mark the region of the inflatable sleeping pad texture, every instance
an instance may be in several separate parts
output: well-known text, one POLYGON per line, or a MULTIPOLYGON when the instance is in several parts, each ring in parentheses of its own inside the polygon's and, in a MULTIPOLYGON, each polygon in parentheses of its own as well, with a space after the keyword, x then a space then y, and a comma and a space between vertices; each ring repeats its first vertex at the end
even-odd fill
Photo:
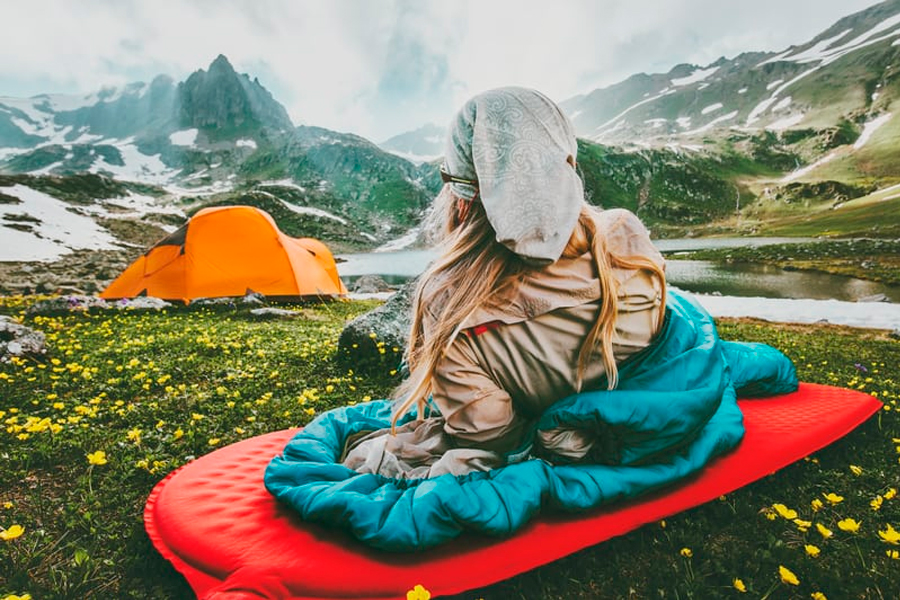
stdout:
POLYGON ((268 463, 298 430, 279 431, 238 442, 201 457, 170 474, 155 487, 146 504, 144 519, 148 535, 159 552, 183 574, 199 598, 214 600, 260 599, 318 600, 338 598, 398 599, 416 584, 422 584, 435 596, 458 593, 500 581, 652 522, 716 498, 763 477, 810 454, 849 433, 881 407, 880 401, 860 392, 813 384, 801 384, 797 392, 764 399, 738 401, 744 415, 745 437, 736 450, 710 463, 700 475, 645 496, 576 515, 543 514, 507 539, 469 535, 418 554, 393 554, 370 549, 341 531, 301 521, 290 509, 279 505, 263 486, 263 474, 268 463))

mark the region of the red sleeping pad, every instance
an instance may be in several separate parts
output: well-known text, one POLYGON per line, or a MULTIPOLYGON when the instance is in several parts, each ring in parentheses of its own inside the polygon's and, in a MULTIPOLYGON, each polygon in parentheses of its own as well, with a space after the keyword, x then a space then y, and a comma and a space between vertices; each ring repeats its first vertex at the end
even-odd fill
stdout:
POLYGON ((264 468, 298 430, 284 430, 252 438, 212 452, 170 474, 153 489, 144 512, 145 527, 154 545, 187 579, 199 598, 230 600, 257 598, 318 599, 343 598, 400 599, 416 584, 422 584, 436 596, 457 593, 495 583, 652 522, 716 498, 763 477, 810 454, 847 434, 881 407, 879 400, 859 392, 821 385, 801 384, 797 392, 777 397, 739 402, 745 418, 746 436, 735 451, 713 462, 697 477, 642 498, 605 507, 578 515, 546 515, 537 519, 511 537, 503 539, 464 536, 438 548, 415 554, 390 554, 369 549, 342 532, 303 522, 288 509, 281 507, 262 485, 264 468))

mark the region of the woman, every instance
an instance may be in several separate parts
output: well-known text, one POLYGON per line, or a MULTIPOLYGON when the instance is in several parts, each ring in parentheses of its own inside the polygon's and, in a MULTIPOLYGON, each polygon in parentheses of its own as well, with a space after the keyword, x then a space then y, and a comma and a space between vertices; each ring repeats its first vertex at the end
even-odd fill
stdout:
POLYGON ((389 551, 416 551, 445 542, 467 531, 497 536, 510 535, 544 509, 579 511, 643 494, 695 474, 713 458, 737 446, 744 432, 736 394, 766 395, 792 391, 798 385, 792 363, 774 348, 719 340, 712 317, 689 296, 664 287, 664 263, 638 219, 625 210, 597 211, 585 203, 582 184, 575 170, 578 149, 570 123, 550 100, 532 89, 504 88, 485 92, 467 102, 451 125, 443 174, 446 183, 434 205, 444 236, 439 257, 422 277, 417 291, 407 359, 412 372, 394 402, 374 401, 326 411, 300 431, 266 467, 266 489, 306 520, 345 528, 363 543, 389 551))
POLYGON ((439 256, 421 278, 414 302, 414 316, 407 357, 412 375, 400 389, 395 421, 415 405, 421 415, 430 396, 442 415, 356 440, 343 463, 360 472, 373 472, 392 477, 426 477, 494 468, 528 455, 531 450, 554 459, 581 460, 594 442, 577 429, 542 432, 533 449, 531 425, 550 404, 583 389, 616 388, 617 364, 649 344, 660 326, 664 312, 664 262, 639 220, 626 210, 601 211, 586 204, 582 183, 576 171, 577 143, 571 124, 556 105, 538 91, 509 87, 484 92, 468 101, 451 124, 442 172, 445 184, 432 209, 443 237, 439 256))

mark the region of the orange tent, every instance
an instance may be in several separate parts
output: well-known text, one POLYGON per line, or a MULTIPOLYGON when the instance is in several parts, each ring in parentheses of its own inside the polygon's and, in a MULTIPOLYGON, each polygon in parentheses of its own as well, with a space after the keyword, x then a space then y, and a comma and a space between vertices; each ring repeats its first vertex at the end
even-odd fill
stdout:
POLYGON ((281 232, 270 215, 264 211, 251 206, 223 206, 200 210, 181 228, 156 244, 134 262, 99 295, 103 298, 112 299, 146 295, 163 299, 189 301, 196 298, 242 296, 250 291, 281 299, 324 295, 345 294, 347 290, 338 275, 333 255, 322 242, 309 238, 293 238, 281 232))

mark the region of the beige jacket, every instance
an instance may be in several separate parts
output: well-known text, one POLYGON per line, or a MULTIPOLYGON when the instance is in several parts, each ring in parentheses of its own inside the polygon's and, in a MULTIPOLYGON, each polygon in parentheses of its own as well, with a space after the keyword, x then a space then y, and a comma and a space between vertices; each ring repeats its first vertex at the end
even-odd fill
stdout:
MULTIPOLYGON (((502 454, 518 447, 529 424, 554 402, 574 393, 579 350, 599 311, 600 290, 590 252, 573 259, 561 259, 551 265, 528 272, 500 296, 466 320, 463 333, 453 343, 438 366, 433 384, 433 399, 444 417, 407 425, 395 439, 369 440, 367 450, 348 455, 350 467, 396 477, 434 476, 446 472, 460 474, 475 469, 493 468, 502 464, 502 454)), ((661 300, 660 284, 647 271, 616 269, 613 274, 618 283, 618 312, 613 347, 617 363, 648 345, 654 336, 661 300)), ((606 237, 607 249, 614 255, 647 257, 663 268, 664 262, 642 223, 629 210, 613 209, 596 214, 597 232, 606 237)), ((571 430, 545 433, 538 442, 572 459, 585 455, 592 443, 571 430)), ((583 390, 596 389, 604 379, 605 371, 598 347, 585 375, 583 390)), ((426 308, 423 326, 426 337, 434 324, 434 313, 426 308)))

